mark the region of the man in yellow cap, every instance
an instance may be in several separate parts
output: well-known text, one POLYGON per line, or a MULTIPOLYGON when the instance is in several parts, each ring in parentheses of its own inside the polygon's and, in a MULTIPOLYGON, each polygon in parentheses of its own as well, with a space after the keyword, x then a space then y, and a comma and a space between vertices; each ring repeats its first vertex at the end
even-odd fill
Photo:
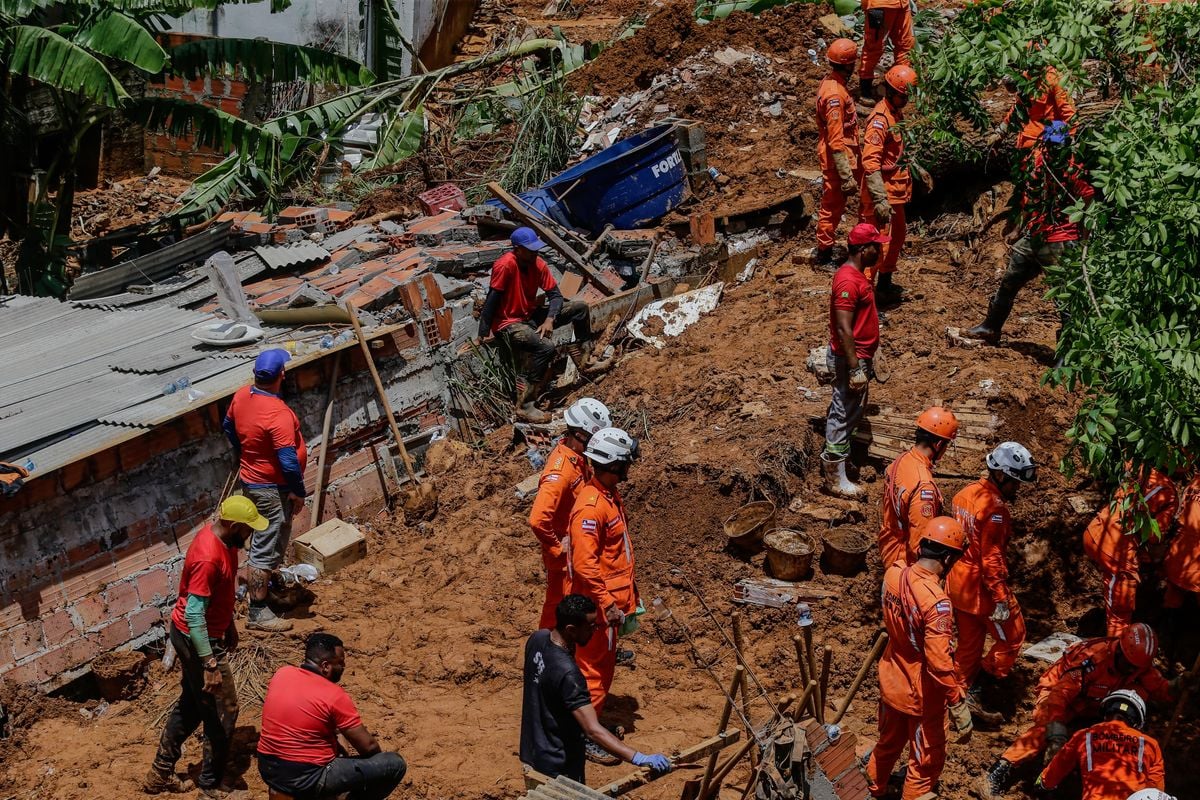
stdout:
POLYGON ((239 553, 253 533, 267 529, 269 522, 247 496, 231 496, 222 503, 216 518, 197 533, 186 553, 176 602, 167 632, 181 668, 181 695, 168 713, 156 756, 143 788, 147 794, 190 791, 193 787, 175 774, 175 766, 181 754, 183 744, 202 723, 206 742, 197 787, 203 797, 223 797, 225 792, 221 786, 238 711, 237 692, 225 654, 237 646, 238 634, 233 622, 239 553))

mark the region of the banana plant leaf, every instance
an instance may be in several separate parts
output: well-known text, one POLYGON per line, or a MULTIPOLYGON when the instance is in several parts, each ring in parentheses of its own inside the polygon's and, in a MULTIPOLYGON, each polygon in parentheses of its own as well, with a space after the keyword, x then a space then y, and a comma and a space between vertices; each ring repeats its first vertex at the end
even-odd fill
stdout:
POLYGON ((170 56, 175 71, 190 78, 206 75, 238 75, 253 81, 273 81, 280 82, 303 80, 315 83, 330 82, 345 86, 366 86, 375 82, 375 74, 362 64, 338 54, 309 47, 252 39, 210 38, 187 42, 171 49, 170 56))
POLYGON ((426 128, 426 121, 423 106, 419 106, 409 112, 401 112, 391 115, 387 125, 380 129, 380 137, 373 157, 362 162, 359 166, 359 170, 368 170, 391 165, 411 156, 419 150, 426 128))
POLYGON ((126 62, 150 74, 156 74, 162 70, 168 61, 167 54, 147 29, 139 22, 121 13, 109 12, 103 14, 93 23, 89 25, 74 36, 74 42, 96 53, 126 62))
POLYGON ((85 49, 49 29, 30 25, 17 25, 13 29, 8 68, 11 73, 25 76, 55 89, 80 95, 100 105, 112 108, 120 106, 129 96, 125 89, 100 60, 85 49))

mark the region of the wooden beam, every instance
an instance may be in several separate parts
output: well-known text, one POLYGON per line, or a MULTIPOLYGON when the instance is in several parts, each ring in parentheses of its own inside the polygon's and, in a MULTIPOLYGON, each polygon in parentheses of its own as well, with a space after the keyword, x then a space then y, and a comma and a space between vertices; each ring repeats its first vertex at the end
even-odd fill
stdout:
POLYGON ((553 780, 553 779, 527 765, 522 764, 526 789, 531 790, 536 788, 553 780))
POLYGON ((611 296, 616 292, 603 281, 598 272, 575 250, 546 225, 528 212, 519 199, 508 192, 496 182, 490 182, 487 186, 492 195, 507 205, 509 209, 527 225, 535 230, 541 238, 553 247, 573 265, 579 268, 594 286, 605 296, 611 296))
MULTIPOLYGON (((718 752, 739 741, 742 732, 738 729, 731 729, 708 739, 694 746, 685 749, 671 759, 672 766, 696 762, 718 752)), ((642 768, 595 790, 610 797, 617 797, 654 780, 662 776, 653 776, 649 769, 642 768)))

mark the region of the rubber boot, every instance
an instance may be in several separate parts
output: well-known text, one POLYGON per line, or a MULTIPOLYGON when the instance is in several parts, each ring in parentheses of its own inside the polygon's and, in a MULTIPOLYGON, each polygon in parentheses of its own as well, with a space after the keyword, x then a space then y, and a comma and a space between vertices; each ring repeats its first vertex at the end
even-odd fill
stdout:
POLYGON ((893 282, 893 273, 880 273, 877 280, 875 288, 875 294, 877 302, 881 305, 898 303, 902 300, 904 292, 903 288, 899 285, 893 282))
POLYGON ((981 340, 995 346, 999 343, 1005 315, 1001 315, 1001 311, 993 300, 989 305, 989 309, 984 321, 980 324, 963 332, 964 337, 981 340))
POLYGON ((975 787, 977 793, 981 800, 998 800, 1003 797, 1010 783, 1012 766, 1007 760, 999 758, 988 771, 979 777, 975 787))
POLYGON ((585 343, 576 341, 566 345, 565 350, 568 356, 574 363, 581 375, 594 375, 608 368, 611 364, 611 360, 594 361, 591 353, 585 343))
POLYGON ((846 461, 844 457, 838 458, 826 452, 821 457, 825 491, 830 494, 842 498, 854 500, 861 499, 865 492, 861 487, 849 480, 846 474, 846 461))
POLYGON ((989 726, 1002 724, 1005 718, 1000 712, 992 711, 985 708, 982 701, 982 688, 978 680, 968 690, 966 700, 970 714, 977 720, 989 726))
POLYGON ((537 386, 532 386, 520 378, 517 383, 517 396, 515 412, 517 417, 523 421, 538 424, 544 424, 550 421, 550 416, 536 407, 534 400, 537 394, 537 386))
POLYGON ((182 779, 172 771, 168 772, 161 772, 152 766, 143 783, 142 789, 145 794, 154 795, 172 793, 185 793, 193 791, 196 787, 190 779, 182 779))

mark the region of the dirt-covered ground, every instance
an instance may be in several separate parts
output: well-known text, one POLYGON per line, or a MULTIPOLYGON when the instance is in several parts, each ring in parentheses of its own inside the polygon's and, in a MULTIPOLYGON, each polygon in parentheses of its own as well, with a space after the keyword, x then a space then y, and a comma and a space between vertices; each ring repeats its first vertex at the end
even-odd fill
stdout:
MULTIPOLYGON (((643 600, 662 597, 676 621, 647 623, 628 643, 637 653, 636 669, 618 669, 608 716, 626 727, 629 742, 645 752, 684 747, 712 734, 723 700, 712 675, 697 662, 680 621, 723 682, 734 663, 712 626, 729 625, 735 581, 763 573, 763 555, 748 557, 727 549, 721 521, 748 500, 769 498, 779 506, 778 524, 822 537, 828 532, 803 512, 829 504, 819 491, 819 440, 808 420, 824 414, 829 395, 804 368, 808 351, 827 341, 829 275, 796 258, 812 247, 811 229, 768 247, 749 282, 727 287, 720 307, 663 349, 634 351, 587 393, 604 400, 645 444, 625 492, 643 600)), ((517 756, 522 644, 536 623, 543 589, 540 556, 513 487, 532 471, 522 448, 511 447, 511 429, 501 429, 479 449, 458 448, 436 476, 442 503, 435 520, 412 525, 389 515, 360 522, 369 534, 369 557, 315 586, 317 599, 289 637, 298 659, 300 638, 318 628, 340 634, 350 651, 344 684, 358 702, 367 725, 407 758, 411 772, 399 796, 411 798, 513 798, 522 792, 517 756)), ((1088 516, 1070 512, 1066 497, 1088 487, 1057 472, 1075 400, 1039 382, 1052 357, 1057 315, 1034 288, 1022 293, 1001 348, 950 348, 943 330, 977 323, 1007 253, 996 225, 984 232, 969 218, 978 198, 964 178, 938 190, 938 216, 918 217, 896 281, 908 288, 908 300, 883 314, 883 351, 892 376, 871 388, 871 404, 913 417, 928 404, 984 403, 1000 420, 995 438, 1021 440, 1044 466, 1039 484, 1015 502, 1011 570, 1033 641, 1057 630, 1095 634, 1099 589, 1095 571, 1082 554, 1078 535, 1088 516)), ((816 76, 807 55, 815 11, 800 4, 773 12, 765 22, 742 17, 670 38, 664 20, 637 35, 661 31, 664 43, 631 40, 610 50, 584 77, 611 99, 642 86, 634 53, 661 52, 644 70, 652 77, 707 49, 730 47, 769 52, 772 70, 798 79, 783 118, 768 118, 778 135, 746 140, 737 119, 758 111, 718 107, 738 101, 732 90, 719 104, 698 90, 694 118, 712 115, 710 159, 731 178, 730 192, 756 192, 783 163, 814 164, 808 117, 816 76), (731 166, 734 152, 747 152, 743 174, 731 166)), ((16 715, 15 737, 0 744, 0 799, 123 800, 133 795, 153 756, 160 716, 176 692, 175 677, 153 672, 149 689, 137 700, 112 703, 102 712, 62 701, 34 708, 28 695, 4 697, 16 715)), ((866 570, 851 579, 825 574, 818 565, 811 584, 837 596, 813 604, 816 642, 834 645, 831 697, 840 700, 879 625, 877 553, 871 551, 866 570)), ((1041 664, 1022 660, 1007 688, 991 699, 1013 718, 998 731, 978 731, 969 746, 951 746, 940 796, 966 798, 969 784, 1024 724, 1041 664)), ((749 662, 773 698, 798 688, 794 655, 795 609, 745 608, 749 662)), ((1200 783, 1187 765, 1200 751, 1194 719, 1189 718, 1167 754, 1168 788, 1183 797, 1196 797, 1200 783)), ((873 742, 877 691, 873 672, 843 722, 865 753, 873 742)), ((857 456, 870 496, 853 528, 874 537, 884 463, 857 456)), ((982 469, 979 457, 960 447, 944 459, 942 486, 948 499, 982 469)), ((689 770, 639 790, 639 797, 674 800, 689 770)), ((243 754, 252 750, 259 710, 251 704, 242 713, 238 741, 243 754)), ((236 765, 251 797, 266 797, 252 761, 245 754, 236 765)), ((747 772, 739 766, 721 797, 738 798, 747 772)), ((588 766, 593 786, 628 770, 588 766)), ((195 769, 201 748, 193 739, 180 766, 195 769)), ((759 699, 751 714, 762 723, 767 705, 759 699)), ((1033 797, 1018 787, 1010 797, 1033 797)))

